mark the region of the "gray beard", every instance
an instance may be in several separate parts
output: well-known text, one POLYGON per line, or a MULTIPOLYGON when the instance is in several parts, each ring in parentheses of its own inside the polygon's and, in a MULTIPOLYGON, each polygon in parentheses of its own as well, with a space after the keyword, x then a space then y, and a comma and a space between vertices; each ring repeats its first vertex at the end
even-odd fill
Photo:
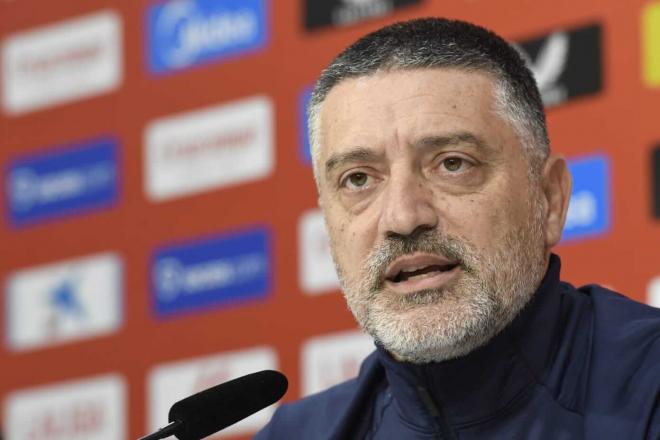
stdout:
POLYGON ((485 344, 509 324, 529 301, 544 275, 547 263, 542 225, 543 210, 539 200, 535 200, 535 217, 524 224, 507 232, 493 255, 479 255, 475 247, 466 239, 443 234, 434 229, 408 236, 389 237, 367 257, 361 279, 357 281, 346 279, 339 267, 337 268, 348 305, 361 327, 398 359, 415 363, 439 362, 463 356, 485 344), (422 290, 405 296, 387 290, 384 274, 388 265, 401 256, 413 252, 421 252, 440 255, 459 262, 459 271, 450 282, 438 289, 422 290))

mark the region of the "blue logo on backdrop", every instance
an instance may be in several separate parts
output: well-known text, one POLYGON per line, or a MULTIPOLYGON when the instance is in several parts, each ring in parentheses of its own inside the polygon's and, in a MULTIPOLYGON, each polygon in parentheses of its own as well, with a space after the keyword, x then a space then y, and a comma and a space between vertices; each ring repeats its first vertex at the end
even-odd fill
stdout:
POLYGON ((111 138, 101 138, 76 144, 42 154, 25 156, 17 159, 10 163, 6 179, 7 201, 10 220, 15 226, 21 226, 44 220, 69 214, 74 214, 87 210, 108 207, 114 203, 118 195, 117 142, 111 138))
POLYGON ((311 164, 311 152, 308 134, 307 111, 312 91, 312 87, 306 87, 302 92, 299 97, 298 107, 300 132, 299 136, 300 150, 300 156, 305 164, 311 164))
POLYGON ((604 155, 595 155, 575 160, 569 161, 568 166, 573 179, 573 187, 566 222, 563 233, 562 240, 571 240, 601 234, 608 230, 610 223, 610 172, 609 159, 604 155))
POLYGON ((71 280, 65 280, 51 292, 51 306, 62 315, 66 316, 70 316, 78 318, 82 317, 86 314, 79 297, 76 292, 76 288, 71 280))
POLYGON ((265 45, 267 37, 265 0, 173 0, 150 7, 147 18, 148 24, 148 34, 149 64, 152 72, 159 73, 175 70, 259 49, 265 45))
POLYGON ((267 228, 259 228, 163 248, 157 251, 152 260, 152 294, 157 315, 166 316, 182 312, 203 309, 243 300, 264 298, 269 294, 271 279, 270 250, 270 234, 267 228))

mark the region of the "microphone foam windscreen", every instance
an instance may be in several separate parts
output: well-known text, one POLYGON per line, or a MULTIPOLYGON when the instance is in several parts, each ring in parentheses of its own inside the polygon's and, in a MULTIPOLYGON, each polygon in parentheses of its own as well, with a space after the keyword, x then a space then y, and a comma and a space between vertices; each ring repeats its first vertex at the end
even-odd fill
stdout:
POLYGON ((186 398, 176 403, 171 407, 168 418, 170 422, 180 420, 184 422, 174 435, 180 440, 199 440, 235 423, 272 404, 279 400, 287 390, 288 382, 285 376, 277 371, 265 370, 260 372, 254 373, 220 384, 186 398))

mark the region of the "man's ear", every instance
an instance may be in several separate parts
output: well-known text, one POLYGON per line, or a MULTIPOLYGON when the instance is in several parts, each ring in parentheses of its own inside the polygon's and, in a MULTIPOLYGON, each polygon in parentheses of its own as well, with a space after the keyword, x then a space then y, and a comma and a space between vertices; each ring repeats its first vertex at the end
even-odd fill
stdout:
POLYGON ((563 157, 551 153, 546 160, 543 168, 542 177, 542 188, 546 210, 544 219, 546 248, 550 249, 560 241, 565 221, 570 200, 572 185, 572 179, 565 160, 563 157))

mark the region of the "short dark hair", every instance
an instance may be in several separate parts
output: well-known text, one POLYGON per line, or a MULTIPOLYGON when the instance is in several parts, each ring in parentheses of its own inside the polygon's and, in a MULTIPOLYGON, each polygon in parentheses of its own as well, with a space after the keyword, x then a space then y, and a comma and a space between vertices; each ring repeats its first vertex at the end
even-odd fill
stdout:
POLYGON ((496 34, 482 27, 462 21, 439 18, 421 18, 389 25, 363 37, 341 52, 321 74, 313 90, 308 111, 309 133, 316 174, 318 179, 317 159, 318 155, 318 122, 321 105, 333 87, 345 79, 366 76, 384 71, 443 67, 490 73, 497 80, 496 101, 499 113, 512 124, 533 164, 532 168, 549 154, 549 144, 543 103, 534 77, 516 49, 496 34))

